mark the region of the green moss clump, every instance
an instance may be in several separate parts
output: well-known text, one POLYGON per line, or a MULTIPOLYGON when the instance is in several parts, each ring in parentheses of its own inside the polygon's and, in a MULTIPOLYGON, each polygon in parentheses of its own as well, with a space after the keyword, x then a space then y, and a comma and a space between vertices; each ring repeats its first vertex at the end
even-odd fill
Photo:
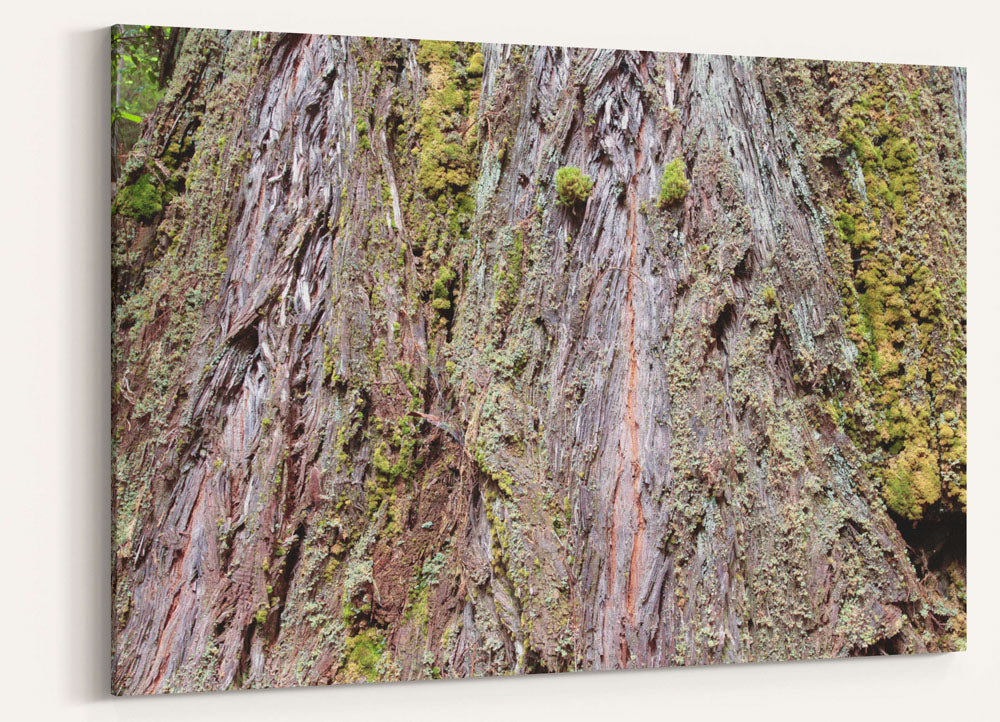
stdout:
POLYGON ((686 177, 684 163, 681 158, 677 158, 665 166, 661 181, 659 200, 660 207, 666 207, 684 198, 689 189, 689 182, 686 177))
POLYGON ((361 119, 356 122, 356 129, 358 136, 360 147, 365 150, 369 150, 371 146, 368 134, 368 126, 366 120, 361 119))
POLYGON ((424 40, 420 40, 418 46, 417 59, 420 64, 429 64, 447 62, 452 60, 459 48, 457 43, 452 41, 424 40))
POLYGON ((925 509, 935 504, 941 498, 941 483, 938 463, 927 447, 921 444, 912 443, 907 445, 903 452, 893 459, 885 479, 883 494, 887 504, 892 511, 904 518, 914 520, 921 518, 925 509))
POLYGON ((555 177, 556 189, 558 198, 557 203, 566 207, 570 207, 587 200, 593 190, 593 181, 578 168, 573 166, 566 166, 557 170, 555 177))
POLYGON ((254 616, 256 623, 260 626, 262 626, 266 623, 269 611, 268 607, 266 605, 262 605, 256 612, 254 616))
POLYGON ((433 200, 449 189, 465 189, 470 183, 469 167, 471 156, 463 141, 457 118, 463 117, 469 112, 466 95, 455 57, 460 47, 455 43, 436 41, 421 41, 418 52, 418 62, 431 66, 428 75, 429 93, 421 105, 418 129, 420 143, 419 148, 418 181, 422 190, 433 200))
POLYGON ((383 442, 375 450, 373 456, 373 465, 377 474, 387 478, 391 475, 392 465, 386 454, 387 451, 386 446, 383 442))
POLYGON ((150 173, 144 173, 135 182, 125 186, 119 191, 116 197, 113 210, 114 213, 130 217, 140 221, 148 222, 163 210, 163 193, 150 173))
POLYGON ((439 274, 431 286, 432 298, 431 303, 433 307, 440 312, 443 313, 451 308, 451 302, 449 298, 451 286, 456 277, 455 271, 449 267, 445 267, 441 269, 439 274))
POLYGON ((429 133, 420 154, 418 180, 423 190, 434 199, 449 187, 464 188, 469 185, 469 176, 466 167, 468 158, 465 149, 459 143, 447 142, 435 137, 433 133, 429 133))
POLYGON ((382 661, 385 650, 385 639, 378 629, 366 629, 355 636, 347 638, 346 643, 347 660, 346 665, 346 674, 350 680, 365 680, 372 682, 379 678, 382 661))
POLYGON ((871 91, 852 106, 843 121, 839 137, 844 146, 853 150, 862 169, 868 194, 880 200, 891 210, 897 221, 903 222, 908 217, 902 201, 913 203, 918 200, 918 183, 915 165, 917 158, 917 151, 910 139, 903 136, 903 127, 908 118, 894 99, 887 102, 880 91, 871 91))
POLYGON ((484 55, 480 52, 475 52, 470 58, 466 70, 468 76, 473 77, 478 77, 482 76, 484 67, 484 55))

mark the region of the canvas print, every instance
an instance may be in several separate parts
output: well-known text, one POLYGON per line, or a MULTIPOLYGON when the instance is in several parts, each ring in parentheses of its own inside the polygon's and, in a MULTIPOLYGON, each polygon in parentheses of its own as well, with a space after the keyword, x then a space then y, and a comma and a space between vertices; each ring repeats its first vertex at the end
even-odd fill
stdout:
POLYGON ((966 75, 957 68, 444 41, 124 26, 112 29, 112 252, 113 692, 139 694, 961 651, 966 644, 966 75))

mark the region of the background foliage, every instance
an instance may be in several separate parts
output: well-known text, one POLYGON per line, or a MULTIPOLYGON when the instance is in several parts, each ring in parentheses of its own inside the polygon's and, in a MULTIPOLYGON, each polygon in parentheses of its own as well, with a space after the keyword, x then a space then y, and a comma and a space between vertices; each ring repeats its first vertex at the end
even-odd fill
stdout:
POLYGON ((152 112, 163 93, 164 87, 169 78, 184 29, 145 25, 117 25, 112 28, 110 63, 111 87, 111 127, 113 143, 112 174, 113 180, 117 178, 121 162, 138 139, 142 120, 152 112))

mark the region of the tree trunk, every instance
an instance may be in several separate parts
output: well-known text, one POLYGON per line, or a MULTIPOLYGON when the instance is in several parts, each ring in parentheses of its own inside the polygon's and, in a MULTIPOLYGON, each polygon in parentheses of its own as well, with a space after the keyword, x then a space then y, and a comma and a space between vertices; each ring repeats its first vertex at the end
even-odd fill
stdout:
POLYGON ((193 31, 185 36, 168 89, 123 172, 114 210, 114 690, 135 693, 793 659, 948 650, 964 646, 965 284, 964 73, 947 69, 557 48, 193 31), (593 182, 589 196, 562 206, 553 176, 563 166, 579 167, 593 182), (682 191, 660 197, 665 167, 677 158, 682 191))

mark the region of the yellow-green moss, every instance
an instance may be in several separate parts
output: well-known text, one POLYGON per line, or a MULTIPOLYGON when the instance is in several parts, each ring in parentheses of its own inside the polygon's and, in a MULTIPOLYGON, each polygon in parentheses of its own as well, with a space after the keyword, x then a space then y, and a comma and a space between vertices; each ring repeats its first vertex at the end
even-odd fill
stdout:
POLYGON ((901 453, 892 460, 885 478, 883 490, 887 505, 898 515, 908 519, 919 519, 926 508, 931 506, 939 500, 941 495, 941 485, 937 459, 925 445, 910 442, 901 453))
POLYGON ((666 207, 683 199, 689 189, 689 182, 686 177, 684 162, 682 158, 677 158, 665 166, 660 185, 659 203, 660 207, 666 207))
POLYGON ((345 674, 350 681, 360 681, 364 680, 372 682, 380 678, 380 674, 384 665, 384 658, 386 654, 386 644, 384 636, 380 630, 371 628, 362 631, 355 636, 348 637, 346 641, 346 655, 345 674))
POLYGON ((254 619, 258 626, 263 626, 267 621, 271 607, 266 603, 261 603, 254 615, 254 619))
POLYGON ((588 199, 593 189, 593 181, 578 168, 574 166, 566 166, 558 169, 555 175, 555 181, 557 196, 557 203, 562 206, 571 207, 588 199))
POLYGON ((964 288, 947 293, 939 277, 943 263, 935 258, 934 240, 912 228, 915 217, 935 212, 931 199, 920 197, 919 164, 937 162, 937 144, 924 159, 916 141, 920 122, 913 119, 898 93, 876 84, 843 111, 838 137, 846 154, 848 187, 834 214, 835 237, 843 243, 831 256, 841 270, 844 315, 849 339, 856 345, 858 370, 865 394, 840 420, 873 455, 869 471, 880 482, 887 505, 895 514, 908 519, 921 519, 930 507, 964 505, 964 407, 956 386, 946 384, 946 374, 962 376, 961 359, 958 364, 951 344, 961 341, 960 331, 945 309, 948 297, 964 297, 964 288), (864 186, 856 182, 858 166, 864 186))
POLYGON ((477 51, 478 52, 473 53, 466 68, 467 74, 471 77, 478 77, 483 74, 484 66, 484 57, 482 53, 477 51))
POLYGON ((163 210, 164 193, 151 174, 147 172, 142 174, 133 182, 123 187, 116 196, 113 209, 113 213, 133 218, 147 223, 163 210))
POLYGON ((877 197, 892 211, 897 220, 902 221, 907 217, 903 201, 916 201, 918 183, 915 168, 917 153, 911 141, 903 135, 902 124, 906 119, 905 113, 894 97, 887 100, 878 88, 862 96, 858 102, 852 105, 843 122, 840 133, 840 141, 853 150, 862 168, 868 195, 877 197))
POLYGON ((420 40, 418 46, 417 57, 418 63, 425 64, 441 63, 451 61, 454 57, 459 49, 458 43, 451 41, 429 40, 420 40))
POLYGON ((449 267, 443 267, 432 285, 431 293, 432 297, 431 301, 434 308, 443 314, 451 308, 451 302, 449 298, 451 291, 451 286, 456 277, 456 272, 449 267))
POLYGON ((449 188, 466 188, 470 181, 470 157, 455 120, 456 115, 464 116, 466 111, 466 93, 455 61, 461 47, 455 43, 438 41, 421 41, 418 50, 418 61, 431 67, 428 75, 429 91, 421 106, 418 124, 419 142, 418 182, 422 190, 434 199, 449 188))

